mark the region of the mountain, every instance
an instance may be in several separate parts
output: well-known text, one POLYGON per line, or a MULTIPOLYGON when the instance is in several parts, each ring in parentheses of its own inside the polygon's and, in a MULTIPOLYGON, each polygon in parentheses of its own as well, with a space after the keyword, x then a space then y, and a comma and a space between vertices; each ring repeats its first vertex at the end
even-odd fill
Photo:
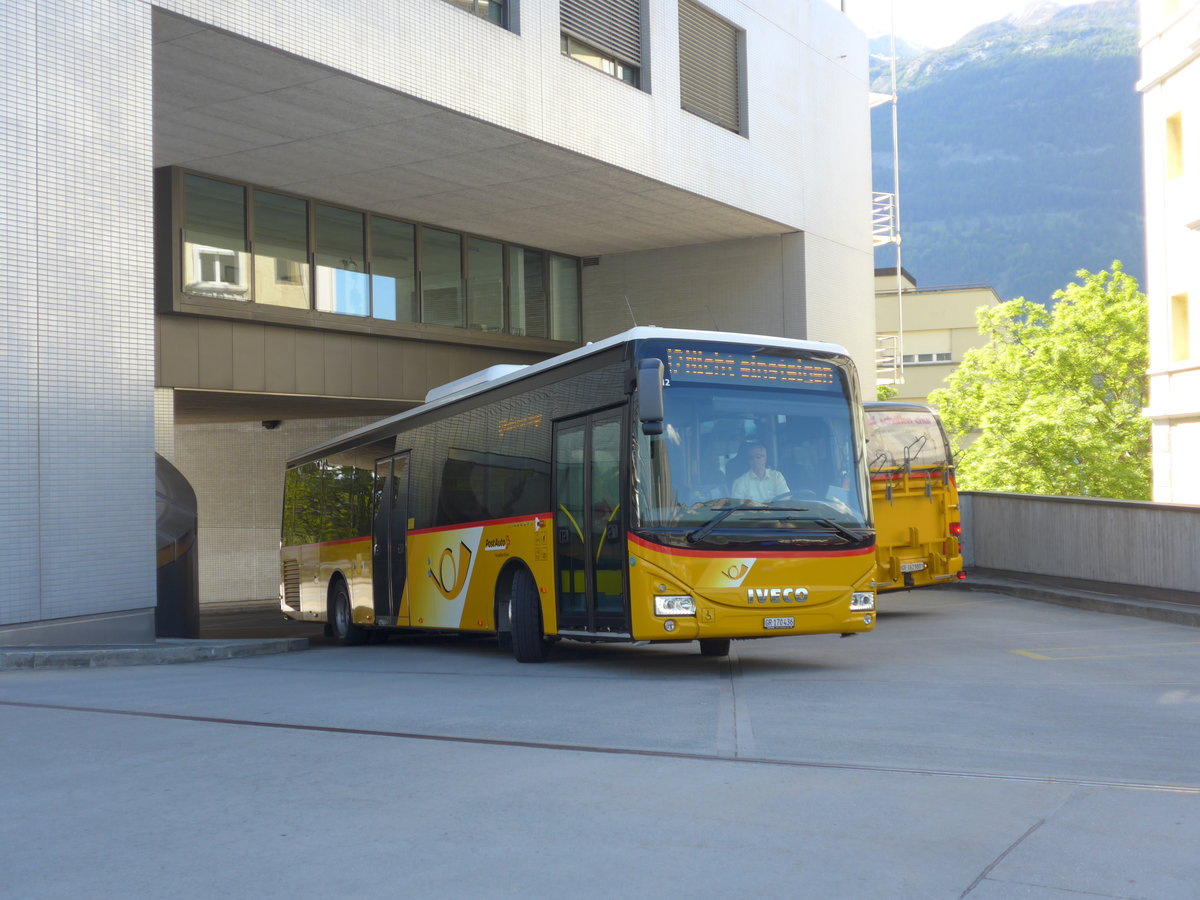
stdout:
MULTIPOLYGON (((902 263, 922 287, 980 283, 992 285, 1004 300, 1019 297, 1049 303, 1054 292, 1074 280, 1077 269, 1099 271, 1118 258, 1132 276, 1144 281, 1141 97, 1134 88, 1139 74, 1137 0, 1102 0, 1080 5, 1035 4, 1020 14, 976 28, 954 45, 897 62, 902 263)), ((872 110, 873 180, 876 191, 893 191, 891 103, 872 110)), ((890 93, 890 57, 872 59, 872 90, 890 93)), ((895 247, 877 249, 877 266, 895 266, 895 247)))
MULTIPOLYGON (((891 36, 884 35, 869 38, 869 52, 873 67, 879 65, 890 68, 891 51, 891 36)), ((898 60, 905 60, 920 56, 930 52, 930 47, 912 42, 897 36, 895 40, 896 55, 898 60)))

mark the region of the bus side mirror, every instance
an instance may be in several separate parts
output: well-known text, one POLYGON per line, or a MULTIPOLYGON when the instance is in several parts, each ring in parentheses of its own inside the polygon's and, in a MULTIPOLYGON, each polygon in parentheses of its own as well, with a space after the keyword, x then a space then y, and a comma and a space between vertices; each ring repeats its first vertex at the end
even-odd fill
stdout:
POLYGON ((663 433, 664 404, 663 391, 663 379, 664 365, 661 359, 641 359, 637 376, 637 387, 639 399, 639 417, 644 435, 659 435, 663 433))

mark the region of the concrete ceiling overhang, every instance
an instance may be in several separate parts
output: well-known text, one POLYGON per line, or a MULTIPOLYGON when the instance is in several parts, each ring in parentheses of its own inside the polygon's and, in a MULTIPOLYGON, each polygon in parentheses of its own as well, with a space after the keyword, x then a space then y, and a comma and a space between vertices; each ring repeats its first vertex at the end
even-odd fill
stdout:
POLYGON ((174 393, 174 420, 176 425, 187 425, 235 422, 276 422, 282 420, 361 417, 384 418, 413 407, 416 404, 393 401, 350 398, 340 398, 177 389, 174 393))
POLYGON ((701 196, 327 68, 243 38, 156 10, 153 21, 153 137, 155 166, 173 165, 393 216, 572 255, 587 256, 781 234, 794 229, 701 196))

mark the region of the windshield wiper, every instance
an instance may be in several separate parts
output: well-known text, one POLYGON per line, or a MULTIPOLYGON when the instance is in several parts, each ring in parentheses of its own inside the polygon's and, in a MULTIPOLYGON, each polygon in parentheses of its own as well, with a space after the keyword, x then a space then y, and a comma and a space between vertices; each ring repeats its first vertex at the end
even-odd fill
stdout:
POLYGON ((734 512, 744 511, 755 512, 759 511, 778 512, 804 512, 809 510, 805 507, 778 507, 756 506, 733 506, 722 509, 711 519, 702 526, 684 535, 689 543, 697 543, 706 537, 725 519, 734 512))
POLYGON ((862 541, 864 537, 829 519, 823 518, 813 518, 810 521, 828 528, 849 541, 856 543, 862 541))

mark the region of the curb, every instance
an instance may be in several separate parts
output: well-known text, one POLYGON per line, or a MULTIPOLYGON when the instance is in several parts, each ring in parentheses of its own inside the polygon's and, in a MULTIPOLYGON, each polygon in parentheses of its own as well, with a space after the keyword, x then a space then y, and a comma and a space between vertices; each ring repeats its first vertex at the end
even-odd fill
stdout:
POLYGON ((282 639, 209 640, 159 639, 152 645, 139 645, 96 647, 14 647, 0 648, 0 670, 27 669, 56 669, 169 664, 240 658, 305 650, 310 646, 307 638, 288 638, 282 639))
POLYGON ((957 582, 956 586, 970 590, 990 592, 1081 609, 1140 618, 1200 628, 1200 608, 1191 605, 1118 596, 1081 590, 1049 587, 1004 579, 970 576, 965 581, 957 582))

